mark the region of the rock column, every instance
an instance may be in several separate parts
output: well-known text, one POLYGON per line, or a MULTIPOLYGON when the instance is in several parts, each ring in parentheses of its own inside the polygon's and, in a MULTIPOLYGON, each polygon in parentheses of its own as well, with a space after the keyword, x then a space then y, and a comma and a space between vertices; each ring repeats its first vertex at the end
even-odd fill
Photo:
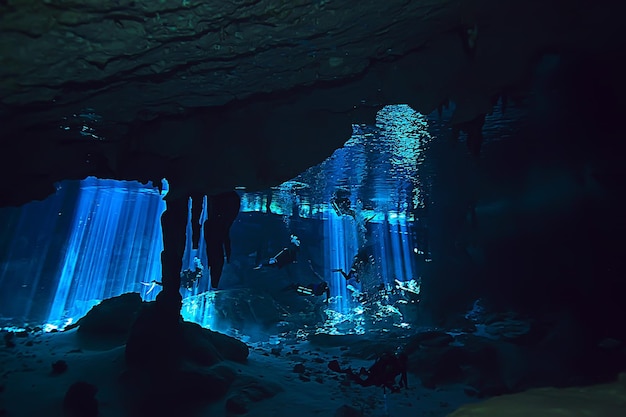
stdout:
POLYGON ((167 316, 178 319, 182 305, 182 297, 180 293, 182 261, 185 248, 186 238, 186 227, 188 215, 188 198, 167 199, 167 207, 161 217, 161 221, 164 249, 161 255, 163 289, 157 297, 157 305, 168 313, 167 316))

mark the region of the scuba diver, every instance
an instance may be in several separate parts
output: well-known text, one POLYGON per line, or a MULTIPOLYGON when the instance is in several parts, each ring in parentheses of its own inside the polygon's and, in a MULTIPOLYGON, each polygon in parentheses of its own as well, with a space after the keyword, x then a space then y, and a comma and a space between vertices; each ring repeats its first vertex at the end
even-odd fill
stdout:
MULTIPOLYGON (((203 274, 204 268, 199 259, 200 258, 195 257, 193 263, 194 261, 194 267, 193 271, 191 268, 185 270, 180 273, 181 287, 188 290, 192 290, 199 280, 202 278, 203 274)), ((163 286, 162 281, 153 280, 149 282, 142 282, 140 283, 148 288, 146 295, 150 294, 155 288, 157 286, 163 286)))
POLYGON ((181 287, 182 287, 188 290, 192 290, 203 275, 204 268, 198 257, 194 257, 193 263, 194 265, 194 269, 189 268, 181 272, 180 276, 181 278, 181 287))
POLYGON ((285 290, 295 290, 299 295, 318 296, 326 295, 324 302, 328 304, 330 297, 330 288, 327 282, 323 281, 318 283, 310 283, 306 285, 303 285, 299 283, 291 284, 286 287, 285 286, 285 290))
POLYGON ((369 265, 374 265, 374 258, 372 254, 372 245, 362 247, 358 250, 357 254, 354 255, 350 270, 347 274, 341 269, 336 269, 332 272, 341 272, 346 280, 353 278, 360 281, 363 274, 363 270, 369 265))
POLYGON ((350 191, 341 188, 336 190, 335 190, 330 199, 330 205, 336 213, 338 217, 347 216, 352 217, 356 223, 360 231, 367 234, 366 224, 375 218, 375 213, 369 217, 365 218, 361 201, 357 199, 356 207, 352 205, 350 198, 350 191))
POLYGON ((339 272, 346 280, 346 284, 347 288, 355 299, 361 302, 365 301, 367 297, 365 293, 362 290, 361 278, 363 275, 365 267, 374 263, 369 247, 362 247, 354 257, 350 270, 346 273, 342 268, 334 269, 331 272, 339 272))
POLYGON ((362 286, 360 278, 357 269, 353 266, 348 274, 342 269, 333 269, 332 272, 340 272, 346 280, 346 287, 350 292, 351 296, 357 301, 361 302, 365 301, 366 297, 365 293, 362 292, 362 286))
POLYGON ((333 268, 332 272, 340 272, 347 282, 353 280, 357 283, 361 283, 360 274, 362 270, 366 265, 367 262, 370 261, 370 256, 362 249, 354 256, 351 268, 347 274, 342 268, 334 269, 333 268))
POLYGON ((353 280, 358 283, 360 283, 360 279, 357 268, 353 265, 348 273, 346 273, 343 269, 339 268, 337 269, 333 269, 332 272, 340 272, 343 276, 348 282, 352 280, 353 280))
POLYGON ((320 296, 326 294, 326 298, 324 302, 328 304, 330 297, 330 288, 328 284, 318 272, 313 268, 311 260, 308 260, 309 266, 314 275, 318 278, 319 282, 315 283, 310 283, 306 285, 303 285, 299 283, 291 284, 286 287, 285 286, 285 290, 295 290, 301 295, 305 295, 320 296))
POLYGON ((364 387, 371 386, 378 386, 383 387, 384 393, 387 387, 393 392, 399 392, 401 388, 408 389, 408 380, 407 376, 408 364, 408 355, 399 348, 395 353, 386 352, 381 355, 369 369, 361 368, 357 374, 349 367, 342 370, 337 360, 329 361, 328 368, 334 372, 345 373, 350 380, 364 387), (396 385, 396 380, 397 376, 401 376, 399 381, 396 385))
POLYGON ((153 280, 149 282, 141 282, 142 285, 149 287, 146 293, 146 295, 150 294, 154 289, 157 286, 161 286, 163 285, 161 281, 153 280))
POLYGON ((352 217, 356 219, 356 211, 352 208, 352 204, 349 198, 349 191, 342 189, 337 189, 333 194, 330 200, 330 204, 335 211, 338 216, 347 215, 352 217))
POLYGON ((290 237, 290 242, 289 246, 284 248, 277 254, 266 262, 258 265, 253 269, 257 270, 263 267, 276 267, 280 269, 287 265, 297 262, 297 255, 299 251, 300 247, 300 242, 297 236, 292 234, 290 237))

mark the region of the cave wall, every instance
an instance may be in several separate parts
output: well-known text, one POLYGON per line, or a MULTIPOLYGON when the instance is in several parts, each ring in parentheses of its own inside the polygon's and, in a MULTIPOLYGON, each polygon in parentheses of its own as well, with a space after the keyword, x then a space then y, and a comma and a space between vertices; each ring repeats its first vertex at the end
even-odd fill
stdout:
POLYGON ((476 298, 483 298, 491 308, 498 310, 516 310, 535 317, 559 312, 570 316, 578 326, 577 331, 588 340, 597 341, 608 336, 621 340, 626 336, 621 323, 626 316, 622 295, 626 289, 623 236, 626 232, 626 222, 622 213, 626 198, 622 190, 626 179, 626 145, 623 140, 626 130, 621 121, 625 89, 623 60, 619 57, 591 56, 551 56, 534 75, 530 94, 523 104, 524 112, 510 136, 503 139, 488 136, 479 160, 470 158, 467 151, 452 139, 435 145, 430 156, 438 161, 437 178, 433 187, 433 205, 430 211, 433 261, 424 284, 425 305, 437 318, 469 309, 476 298))
POLYGON ((19 1, 0 3, 1 62, 0 69, 0 135, 5 152, 0 155, 0 175, 13 178, 0 187, 0 205, 16 205, 54 193, 54 183, 64 179, 81 179, 91 175, 103 178, 149 180, 172 176, 181 195, 200 188, 209 194, 236 184, 256 189, 281 182, 321 160, 344 142, 352 122, 372 122, 376 110, 387 104, 404 103, 425 114, 451 99, 457 105, 453 123, 461 123, 489 111, 496 96, 524 91, 527 77, 539 56, 546 51, 610 50, 620 43, 619 15, 604 3, 476 0, 464 2, 385 2, 384 11, 377 1, 300 2, 244 1, 237 4, 165 1, 77 2, 70 0, 55 3, 19 1))

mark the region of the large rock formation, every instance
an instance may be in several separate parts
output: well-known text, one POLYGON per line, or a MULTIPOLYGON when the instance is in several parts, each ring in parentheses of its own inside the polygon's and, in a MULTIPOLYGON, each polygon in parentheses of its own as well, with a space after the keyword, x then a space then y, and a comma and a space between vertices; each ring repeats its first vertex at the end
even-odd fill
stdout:
POLYGON ((0 135, 2 146, 0 165, 4 181, 0 190, 0 205, 16 205, 54 193, 54 181, 89 176, 158 181, 165 176, 173 185, 173 192, 184 196, 194 191, 212 193, 239 185, 255 189, 282 182, 323 159, 350 137, 351 123, 370 122, 383 104, 406 103, 426 113, 451 100, 457 104, 455 123, 475 122, 488 112, 497 96, 524 91, 524 82, 543 53, 608 52, 622 43, 617 20, 621 14, 600 3, 484 0, 454 1, 299 1, 249 0, 227 2, 186 0, 44 1, 13 0, 0 3, 0 135))

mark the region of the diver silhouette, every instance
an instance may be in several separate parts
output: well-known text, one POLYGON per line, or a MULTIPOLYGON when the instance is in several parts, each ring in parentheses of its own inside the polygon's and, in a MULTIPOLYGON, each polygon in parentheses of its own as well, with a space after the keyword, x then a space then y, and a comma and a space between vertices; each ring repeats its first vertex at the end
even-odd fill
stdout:
POLYGON ((330 288, 327 282, 324 281, 316 283, 310 283, 305 285, 298 283, 291 284, 285 287, 283 290, 295 290, 299 295, 312 296, 319 296, 326 295, 325 301, 323 302, 328 303, 330 298, 330 288))
POLYGON ((308 262, 311 270, 319 282, 315 282, 305 285, 298 283, 288 285, 284 290, 292 289, 296 290, 297 294, 304 295, 321 296, 326 294, 325 303, 328 303, 330 299, 330 289, 329 285, 319 273, 313 268, 312 262, 310 259, 308 262))
POLYGON ((371 253, 371 247, 366 246, 359 249, 356 255, 354 255, 352 263, 350 270, 346 273, 342 268, 333 269, 332 272, 340 272, 347 282, 354 281, 360 283, 363 272, 365 268, 369 265, 373 265, 374 259, 371 253))
POLYGON ((211 285, 211 289, 217 289, 222 273, 225 260, 230 263, 231 250, 230 229, 239 212, 241 202, 239 194, 235 191, 231 191, 209 196, 207 200, 208 212, 208 216, 204 223, 204 235, 206 243, 206 249, 211 285))
POLYGON ((357 374, 349 367, 342 370, 338 361, 334 360, 328 363, 328 368, 333 371, 341 373, 345 373, 350 380, 364 387, 371 386, 377 386, 382 387, 384 392, 387 388, 394 392, 399 392, 401 388, 408 388, 408 380, 407 376, 408 366, 408 355, 404 352, 399 350, 394 353, 386 352, 381 355, 369 369, 361 368, 357 374), (396 378, 400 376, 400 381, 396 384, 396 378))
POLYGON ((297 236, 291 234, 290 238, 290 242, 288 247, 284 247, 280 252, 266 262, 257 265, 254 269, 259 269, 263 267, 276 267, 280 269, 287 265, 297 262, 297 255, 300 249, 300 242, 297 236))
POLYGON ((346 287, 350 292, 353 298, 357 301, 362 302, 367 301, 367 294, 363 290, 362 278, 365 274, 368 267, 374 264, 374 258, 371 252, 371 246, 364 246, 358 250, 357 254, 355 254, 349 271, 345 272, 342 268, 332 269, 331 272, 339 272, 346 279, 346 287))
POLYGON ((352 217, 356 219, 356 212, 352 206, 350 199, 350 191, 343 189, 337 189, 333 194, 330 200, 330 205, 335 211, 338 216, 347 215, 352 217))

